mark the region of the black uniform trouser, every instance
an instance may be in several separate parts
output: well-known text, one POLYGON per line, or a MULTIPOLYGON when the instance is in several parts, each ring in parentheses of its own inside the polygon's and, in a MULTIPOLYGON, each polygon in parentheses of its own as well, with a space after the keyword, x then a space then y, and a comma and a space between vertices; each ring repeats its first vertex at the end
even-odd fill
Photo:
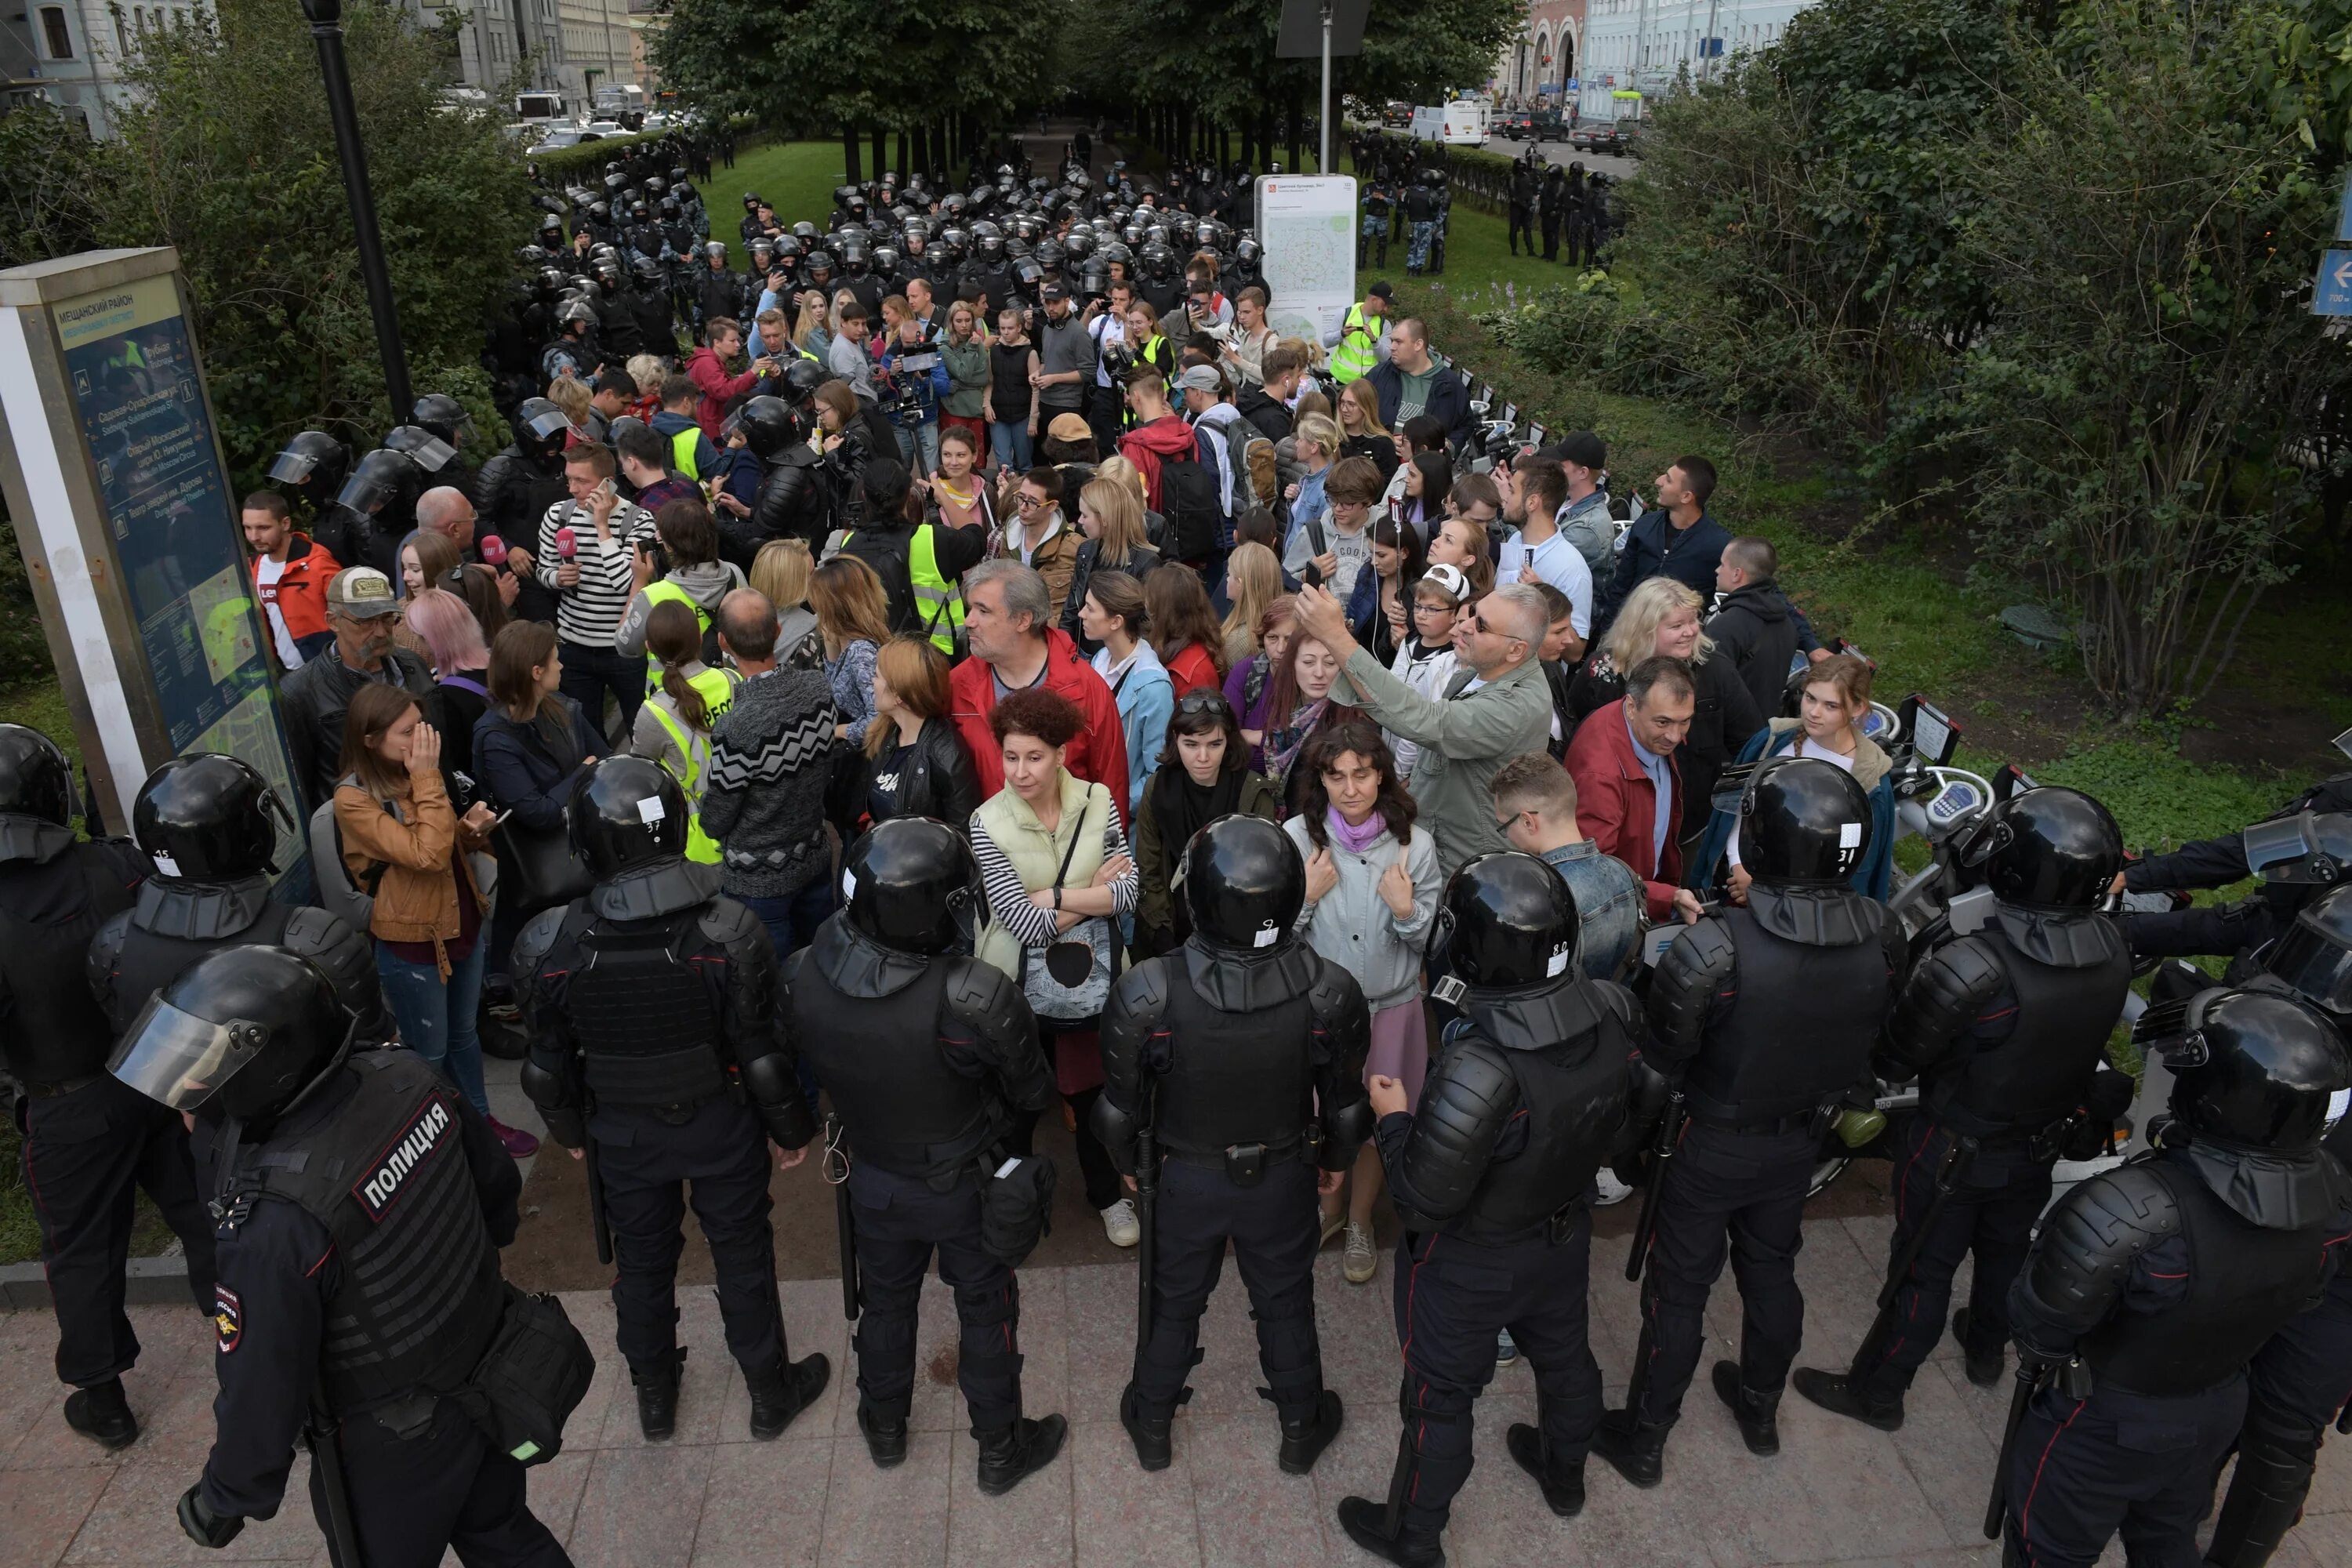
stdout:
POLYGON ((2123 917, 2126 940, 2136 957, 2147 958, 2231 955, 2268 942, 2282 932, 2283 925, 2264 901, 2254 900, 2154 913, 2127 913, 2123 917))
POLYGON ((1268 1166, 1255 1186, 1238 1186, 1222 1171, 1171 1158, 1162 1163, 1153 1237, 1154 1271, 1152 1333, 1138 1349, 1132 1369, 1138 1412, 1145 1419, 1169 1419, 1186 1396, 1185 1378, 1199 1360, 1199 1321, 1221 1275, 1226 1243, 1230 1240, 1255 1322, 1261 1364, 1282 1420, 1307 1420, 1315 1416, 1324 1385, 1313 1301, 1313 1262, 1320 1238, 1315 1167, 1300 1159, 1268 1166))
MULTIPOLYGON (((442 1400, 430 1425, 415 1436, 402 1439, 366 1415, 343 1421, 341 1439, 353 1524, 368 1568, 434 1568, 450 1548, 467 1568, 569 1568, 571 1560, 551 1531, 529 1510, 525 1468, 490 1447, 478 1427, 453 1402, 442 1400)), ((327 1526, 320 1476, 314 1465, 310 1486, 313 1510, 324 1533, 327 1526)))
POLYGON ((104 1073, 63 1094, 20 1099, 17 1112, 23 1175, 39 1228, 43 1259, 60 1331, 55 1365, 60 1381, 81 1388, 106 1382, 135 1365, 141 1347, 125 1310, 127 1258, 135 1220, 134 1186, 145 1190, 185 1248, 191 1293, 200 1310, 212 1311, 215 1294, 214 1224, 199 1194, 185 1128, 179 1115, 104 1073))
POLYGON ((1728 1254, 1743 1302, 1741 1383, 1757 1393, 1776 1393, 1782 1387, 1801 1339, 1803 1303, 1795 1278, 1795 1259, 1801 1246, 1801 1214, 1819 1145, 1808 1128, 1768 1135, 1729 1133, 1692 1121, 1664 1174, 1655 1234, 1641 1299, 1643 1327, 1633 1366, 1641 1422, 1673 1424, 1704 1348, 1706 1303, 1728 1254))
MULTIPOLYGON (((1982 1143, 1954 1193, 1947 1199, 1895 1300, 1894 1322, 1876 1368, 1860 1369, 1869 1398, 1899 1399, 1943 1334, 1954 1276, 1961 1260, 1973 1253, 1969 1352, 1990 1354, 2010 1340, 2007 1295, 2024 1261, 2033 1226, 2052 1191, 2051 1160, 2033 1158, 2027 1140, 1982 1143)), ((1924 1114, 1909 1118, 1897 1144, 1892 1178, 1897 1221, 1890 1244, 1889 1268, 1923 1224, 1935 1197, 1937 1173, 1954 1136, 1924 1114)))
POLYGON ((2037 1393, 2019 1429, 2008 1471, 2004 1562, 2037 1568, 2093 1568, 2110 1540, 2120 1535, 2131 1568, 2196 1568, 2201 1560, 2194 1531, 2210 1506, 2215 1476, 2241 1426, 2247 1401, 2246 1379, 2235 1374, 2216 1387, 2193 1394, 2154 1398, 2105 1386, 2079 1402, 2049 1386, 2037 1393))
POLYGON ((1512 254, 1516 256, 1520 240, 1523 235, 1530 254, 1535 250, 1535 237, 1532 211, 1527 205, 1515 202, 1508 205, 1507 237, 1512 254))
POLYGON ((1123 410, 1122 395, 1118 388, 1088 384, 1084 411, 1098 452, 1108 454, 1117 450, 1117 442, 1121 431, 1123 410))
POLYGON ((1541 230, 1543 241, 1543 258, 1548 261, 1556 260, 1560 235, 1559 215, 1554 211, 1547 210, 1541 219, 1541 230))
POLYGON ((649 1112, 599 1111, 588 1130, 595 1142, 616 1268, 612 1292, 616 1313, 618 1347, 633 1371, 647 1374, 670 1364, 676 1349, 675 1275, 683 1247, 683 1217, 689 1198, 714 1261, 717 1292, 730 1352, 746 1371, 775 1366, 786 1350, 774 1265, 768 1142, 754 1111, 728 1095, 706 1102, 679 1125, 667 1122, 649 1112))
POLYGON ((886 1422, 903 1423, 909 1414, 917 1352, 917 1313, 922 1280, 936 1250, 940 1279, 952 1289, 961 1330, 958 1377, 975 1435, 1009 1426, 1021 1415, 1018 1286, 1015 1272, 982 1250, 981 1194, 978 1183, 967 1175, 943 1194, 919 1180, 853 1161, 849 1179, 860 1282, 860 1316, 854 1336, 863 1405, 886 1422))
MULTIPOLYGON (((2352 1397, 2352 1278, 2340 1273, 2331 1281, 2319 1304, 2284 1325, 2263 1346, 2248 1367, 2248 1399, 2231 1496, 2243 1486, 2299 1503, 2308 1492, 2316 1458, 2327 1429, 2352 1397)), ((2230 1523, 2230 1510, 2225 1504, 2222 1526, 2230 1523)))
POLYGON ((1449 1518, 1451 1501, 1472 1472, 1473 1405, 1494 1373, 1496 1331, 1507 1328, 1533 1371, 1538 1392, 1538 1420, 1554 1455, 1565 1460, 1584 1458, 1602 1411, 1602 1378, 1589 1344, 1588 1293, 1591 1215, 1579 1204, 1570 1231, 1558 1243, 1545 1236, 1507 1245, 1487 1244, 1444 1234, 1411 1235, 1401 1250, 1394 1290, 1395 1320, 1405 1366, 1400 1402, 1403 1426, 1400 1463, 1411 1466, 1402 1516, 1404 1523, 1440 1532, 1449 1518))

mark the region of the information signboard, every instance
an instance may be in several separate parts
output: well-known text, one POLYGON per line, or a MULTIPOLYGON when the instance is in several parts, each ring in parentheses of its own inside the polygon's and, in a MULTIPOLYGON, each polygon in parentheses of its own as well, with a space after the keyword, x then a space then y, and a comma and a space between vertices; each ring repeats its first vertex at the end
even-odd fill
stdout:
MULTIPOLYGON (((0 410, 6 421, 7 493, 85 755, 117 831, 145 773, 170 756, 202 750, 234 754, 257 767, 290 805, 299 805, 236 507, 218 446, 173 251, 99 252, 0 273, 0 410)), ((303 844, 282 831, 277 864, 290 872, 304 863, 303 844)))
POLYGON ((1351 176, 1284 176, 1261 177, 1255 184, 1255 231, 1264 248, 1263 272, 1271 299, 1267 322, 1279 335, 1305 337, 1318 343, 1338 326, 1356 297, 1357 181, 1351 176))

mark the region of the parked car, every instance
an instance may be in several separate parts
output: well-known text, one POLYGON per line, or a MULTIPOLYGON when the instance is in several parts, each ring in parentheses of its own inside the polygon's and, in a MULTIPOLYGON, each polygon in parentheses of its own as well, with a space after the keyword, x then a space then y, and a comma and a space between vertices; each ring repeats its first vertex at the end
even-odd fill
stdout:
POLYGON ((1597 121, 1581 124, 1568 135, 1569 145, 1576 152, 1612 155, 1624 155, 1630 142, 1621 126, 1612 121, 1597 121))
POLYGON ((1517 141, 1533 138, 1536 133, 1536 118, 1532 113, 1523 110, 1511 110, 1497 115, 1494 123, 1495 133, 1507 139, 1517 141))
POLYGON ((536 157, 581 144, 584 138, 580 132, 569 129, 550 131, 543 139, 528 149, 529 155, 536 157))
POLYGON ((1403 100, 1389 100, 1384 106, 1381 112, 1381 124, 1391 128, 1408 128, 1412 121, 1413 108, 1412 104, 1403 100))

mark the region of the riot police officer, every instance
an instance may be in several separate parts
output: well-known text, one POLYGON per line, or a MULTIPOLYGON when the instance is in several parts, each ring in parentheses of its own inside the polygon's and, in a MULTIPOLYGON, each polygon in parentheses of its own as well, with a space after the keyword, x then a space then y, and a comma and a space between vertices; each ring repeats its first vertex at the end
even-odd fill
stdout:
POLYGON ((2334 1026, 2304 1001, 2276 993, 2216 988, 2145 1014, 2134 1037, 2175 1066, 2170 1122, 2152 1152, 2074 1186, 2046 1217, 2009 1300, 2029 1402, 2012 1415, 1997 1480, 2011 1559, 2059 1568, 2088 1568, 2119 1531, 2136 1563, 2194 1563, 2196 1527, 2209 1507, 2212 1482, 2247 1414, 2246 1364, 2273 1332, 2310 1307, 2343 1264, 2352 1236, 2352 1177, 2319 1146, 2332 1097, 2352 1084, 2352 1059, 2334 1026))
MULTIPOLYGON (((835 495, 823 459, 808 438, 809 425, 805 409, 778 395, 763 395, 748 399, 738 414, 748 446, 766 468, 751 512, 745 518, 728 517, 723 523, 730 560, 748 564, 761 545, 772 539, 799 538, 807 542, 813 552, 821 552, 835 518, 835 495)), ((823 368, 798 359, 786 368, 786 384, 797 392, 824 379, 823 368)))
POLYGON ((1665 1445, 1703 1347, 1705 1303, 1726 1259, 1727 1230, 1746 1316, 1740 1361, 1714 1363, 1711 1384, 1732 1411, 1752 1453, 1778 1452, 1777 1406, 1801 1331, 1803 1303, 1794 1277, 1802 1208, 1821 1140, 1842 1096, 1863 1080, 1906 953, 1901 925, 1883 905, 1850 889, 1848 879, 1868 853, 1872 825, 1868 798, 1850 773, 1815 758, 1769 761, 1753 775, 1738 806, 1743 859, 1753 879, 1745 905, 1704 918, 1683 931, 1656 968, 1647 1003, 1648 1059, 1678 1082, 1687 1118, 1659 1178, 1654 1238, 1646 1261, 1637 1374, 1625 1408, 1604 1416, 1593 1447, 1635 1486, 1657 1485, 1665 1445))
POLYGON ((115 1031, 77 973, 96 931, 134 900, 145 868, 132 846, 120 839, 76 840, 71 772, 63 752, 38 730, 0 722, 0 1048, 19 1091, 16 1113, 59 1335, 55 1364, 59 1380, 73 1387, 63 1410, 71 1427, 112 1450, 135 1441, 139 1429, 120 1381, 142 1348, 125 1312, 124 1263, 132 1221, 131 1185, 142 1187, 186 1245, 191 1289, 201 1310, 213 1304, 213 1246, 182 1123, 105 1074, 115 1031))
MULTIPOLYGON (((2338 1268, 2320 1303, 2281 1326, 2248 1365, 2248 1400, 2231 1485, 2219 1512, 2206 1560, 2221 1568, 2259 1568, 2269 1560, 2302 1512, 2326 1429, 2337 1418, 2352 1383, 2352 1269, 2338 1268)), ((2293 929, 2264 953, 2267 965, 2243 981, 2246 990, 2289 990, 2332 1017, 2341 1037, 2352 1040, 2352 888, 2340 888, 2300 913, 2293 929)), ((2340 1163, 2352 1168, 2352 1116, 2340 1115, 2321 1146, 2340 1163)))
POLYGON ((323 432, 312 430, 296 433, 272 461, 267 477, 308 504, 310 514, 305 531, 341 564, 361 564, 366 541, 367 521, 337 501, 351 464, 349 449, 340 440, 323 432))
POLYGON ((1171 1463, 1171 1422, 1197 1353, 1200 1320, 1231 1241, 1255 1319, 1262 1363, 1280 1420, 1280 1468, 1303 1476, 1338 1434, 1344 1415, 1339 1396, 1324 1385, 1313 1308, 1312 1264, 1318 1241, 1318 1192, 1336 1192, 1370 1128, 1362 1077, 1370 1028, 1366 1003, 1354 979, 1297 937, 1295 927, 1305 899, 1305 867, 1296 847, 1276 824, 1233 815, 1200 829, 1184 853, 1184 879, 1193 933, 1179 952, 1145 962, 1120 977, 1104 1008, 1102 1037, 1105 1086, 1093 1116, 1096 1131, 1141 1200, 1144 1252, 1154 1277, 1120 1415, 1144 1469, 1161 1470, 1171 1463))
POLYGON ((108 918, 89 945, 86 961, 89 983, 118 1038, 149 1000, 196 960, 225 946, 280 946, 314 964, 334 986, 340 1004, 356 1016, 359 1048, 374 1048, 393 1042, 396 1027, 383 997, 371 941, 325 910, 285 904, 269 894, 278 827, 296 828, 282 801, 257 771, 236 758, 215 753, 194 753, 168 762, 149 776, 133 803, 132 824, 138 847, 152 866, 132 908, 108 918))
POLYGON ((1018 1283, 1013 1269, 982 1243, 982 1184, 1000 1163, 1013 1112, 1041 1110, 1054 1092, 1024 994, 1002 972, 969 956, 980 897, 978 870, 961 833, 929 817, 903 817, 878 824, 847 855, 848 901, 785 966, 789 1017, 841 1123, 828 1179, 848 1183, 843 1214, 855 1247, 860 1401, 856 1421, 879 1468, 904 1462, 915 1368, 918 1295, 934 1249, 962 1326, 958 1373, 979 1449, 979 1488, 997 1496, 1054 1459, 1067 1431, 1062 1415, 1032 1419, 1021 1411, 1018 1283))
POLYGON ((521 1081, 558 1143, 586 1153, 592 1201, 610 1232, 619 1346, 630 1368, 645 1436, 664 1439, 674 1431, 682 1355, 676 1342, 675 1275, 687 1186, 713 1258, 728 1345, 748 1381, 752 1436, 772 1439, 825 1386, 830 1364, 821 1352, 790 1363, 774 1269, 766 1142, 774 1140, 781 1167, 798 1165, 814 1130, 776 1013, 776 961, 764 926, 742 905, 718 893, 718 869, 685 860, 689 808, 677 782, 653 762, 625 756, 604 759, 573 784, 567 810, 572 847, 598 879, 590 895, 537 916, 517 938, 512 968, 533 1040, 521 1081))
POLYGON ((1908 975, 1889 1021, 1881 1076, 1921 1079, 1921 1113, 1910 1119, 1895 1156, 1896 1223, 1888 1255, 1896 1289, 1845 1375, 1799 1369, 1795 1387, 1812 1403, 1888 1431, 1901 1426, 1903 1394, 1941 1335, 1952 1279, 1962 1258, 1975 1255, 1970 1302, 1953 1321, 1972 1383, 1997 1384, 2009 1336, 2005 1301, 2050 1191, 2052 1167, 2104 1061, 2107 1038, 2123 1008, 2134 967, 2116 921, 2100 910, 2122 858, 2121 833, 2105 807, 2068 788, 2032 788, 2002 802, 1985 821, 1968 858, 1980 859, 1997 912, 1982 929, 1955 939, 1948 928, 1908 975))
POLYGON ((1580 921, 1569 886, 1538 858, 1510 851, 1467 861, 1448 882, 1437 928, 1450 975, 1441 984, 1456 1014, 1413 1112, 1395 1079, 1376 1077, 1370 1087, 1383 1164, 1407 1234, 1398 1258, 1394 1313, 1404 1358, 1402 1439, 1387 1506, 1357 1497, 1341 1501, 1338 1516, 1351 1540, 1379 1558, 1411 1568, 1444 1562, 1440 1541, 1453 1499, 1470 1475, 1472 1407, 1494 1372, 1496 1331, 1507 1328, 1535 1369, 1539 1424, 1511 1426, 1506 1442, 1513 1459, 1535 1479, 1554 1514, 1570 1518, 1582 1508, 1584 1459, 1601 1413, 1601 1377, 1588 1343, 1589 1197, 1597 1170, 1665 1089, 1634 1050, 1637 1000, 1621 985, 1587 979, 1576 959, 1580 921))
POLYGON ((516 440, 488 459, 477 477, 478 536, 499 535, 508 551, 508 567, 519 585, 512 611, 517 619, 554 620, 556 592, 540 582, 530 560, 540 524, 549 508, 568 498, 562 457, 571 422, 559 406, 542 395, 524 398, 511 416, 516 440))
MULTIPOLYGON (((2134 952, 2142 957, 2233 954, 2261 946, 2285 932, 2301 909, 2325 890, 2322 885, 2297 881, 2267 881, 2250 895, 2233 901, 2165 911, 2127 913, 2125 931, 2134 952)), ((2352 813, 2352 771, 2332 776, 2301 792, 2279 811, 2249 830, 2191 842, 2168 853, 2132 861, 2122 869, 2121 890, 2134 892, 2221 888, 2241 881, 2250 874, 2247 835, 2307 812, 2328 815, 2352 813)))
POLYGON ((528 1506, 523 1470, 451 1395, 472 1383, 508 1309, 497 1250, 514 1237, 520 1176, 484 1120, 427 1065, 409 1051, 352 1052, 352 1020, 324 974, 283 948, 226 948, 201 958, 150 1003, 117 1051, 112 1074, 177 1125, 180 1111, 196 1117, 215 1217, 220 1273, 215 1305, 217 1434, 200 1479, 179 1500, 181 1525, 202 1546, 223 1548, 252 1520, 277 1514, 298 1432, 310 1430, 313 1508, 340 1560, 392 1568, 426 1568, 453 1545, 466 1561, 554 1567, 570 1560, 528 1506))

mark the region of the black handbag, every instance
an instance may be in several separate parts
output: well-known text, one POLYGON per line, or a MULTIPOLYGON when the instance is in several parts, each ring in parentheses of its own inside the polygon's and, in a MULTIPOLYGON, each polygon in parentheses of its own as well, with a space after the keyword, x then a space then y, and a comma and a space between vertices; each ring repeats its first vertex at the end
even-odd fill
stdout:
POLYGON ((509 821, 493 831, 493 847, 499 868, 499 889, 511 909, 525 915, 565 904, 587 895, 594 886, 593 874, 572 852, 565 828, 535 829, 509 821))
POLYGON ((1052 1212, 1057 1184, 1057 1168, 1050 1157, 1036 1154, 1005 1159, 989 1172, 982 1184, 982 1247, 991 1258, 1011 1268, 1019 1267, 1051 1229, 1052 1212))
POLYGON ((457 1399, 497 1449, 526 1467, 545 1463, 562 1451, 563 1425, 589 1391, 595 1367, 593 1353, 554 1295, 526 1293, 509 1281, 501 1321, 488 1349, 457 1399))

